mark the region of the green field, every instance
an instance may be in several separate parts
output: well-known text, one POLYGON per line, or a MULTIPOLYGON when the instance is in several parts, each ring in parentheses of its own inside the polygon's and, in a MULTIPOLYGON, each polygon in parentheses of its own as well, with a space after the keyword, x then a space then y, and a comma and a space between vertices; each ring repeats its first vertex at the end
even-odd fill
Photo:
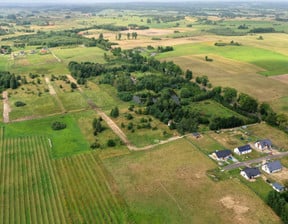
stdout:
POLYGON ((45 135, 51 139, 53 147, 51 151, 51 156, 54 158, 59 158, 81 153, 89 150, 89 146, 87 142, 82 135, 81 131, 72 115, 62 115, 40 119, 37 119, 9 124, 5 126, 5 133, 7 137, 11 138, 17 136, 22 136, 39 135, 37 134, 45 135), (67 126, 67 128, 63 130, 57 131, 52 130, 51 126, 54 121, 59 121, 64 122, 67 126))
POLYGON ((186 140, 183 139, 178 141, 161 146, 156 149, 145 153, 141 152, 133 153, 129 155, 104 160, 104 164, 114 177, 119 187, 120 193, 124 196, 130 209, 138 223, 238 223, 241 218, 241 223, 281 223, 275 215, 256 194, 252 192, 237 179, 232 179, 215 183, 206 176, 206 170, 211 169, 216 167, 216 165, 186 140), (243 212, 238 212, 239 208, 243 212))
POLYGON ((34 136, 7 138, 2 138, 4 128, 1 128, 1 145, 0 154, 1 166, 0 199, 2 203, 0 215, 0 223, 99 223, 127 223, 131 221, 128 210, 120 196, 117 193, 117 189, 109 187, 113 182, 107 175, 96 154, 89 153, 63 159, 53 160, 50 156, 50 147, 49 138, 40 135, 34 136))
POLYGON ((288 61, 286 56, 276 52, 255 47, 247 46, 228 46, 222 47, 214 46, 213 43, 209 43, 205 44, 204 43, 200 44, 187 44, 175 46, 174 51, 161 54, 158 58, 161 59, 190 55, 205 54, 218 55, 226 58, 253 64, 266 70, 260 73, 266 76, 285 74, 288 73, 288 61))

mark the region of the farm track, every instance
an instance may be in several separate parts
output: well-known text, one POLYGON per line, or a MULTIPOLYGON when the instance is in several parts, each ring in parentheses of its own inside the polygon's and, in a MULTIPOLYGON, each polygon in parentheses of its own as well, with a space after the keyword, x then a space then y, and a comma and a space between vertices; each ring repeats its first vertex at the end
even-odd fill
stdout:
POLYGON ((0 127, 0 218, 0 223, 39 223, 48 224, 53 223, 57 224, 68 223, 128 223, 128 218, 125 205, 121 203, 111 188, 110 184, 96 155, 92 153, 78 155, 61 159, 53 160, 50 155, 49 150, 51 150, 48 139, 43 136, 33 136, 4 139, 4 128, 0 127))
POLYGON ((9 123, 10 119, 9 118, 9 114, 11 111, 11 109, 9 105, 8 97, 8 93, 7 91, 3 91, 2 95, 3 101, 3 122, 5 123, 9 123))
POLYGON ((45 81, 48 86, 49 91, 50 95, 54 97, 56 100, 58 104, 61 109, 62 113, 66 112, 65 111, 65 108, 62 102, 59 98, 54 88, 50 82, 49 78, 47 77, 45 77, 45 81))

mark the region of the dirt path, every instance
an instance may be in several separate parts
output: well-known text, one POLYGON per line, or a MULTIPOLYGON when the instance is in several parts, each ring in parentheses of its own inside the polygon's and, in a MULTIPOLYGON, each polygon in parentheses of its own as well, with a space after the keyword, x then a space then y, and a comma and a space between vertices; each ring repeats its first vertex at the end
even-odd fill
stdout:
POLYGON ((63 113, 66 111, 64 106, 62 102, 58 96, 54 88, 50 82, 49 78, 47 77, 45 77, 45 81, 48 86, 50 95, 53 95, 51 96, 55 97, 56 100, 63 113))
POLYGON ((52 55, 58 62, 62 62, 62 60, 58 57, 50 50, 50 51, 52 55))
POLYGON ((48 86, 49 90, 49 93, 52 95, 56 95, 56 91, 55 90, 51 84, 49 78, 47 77, 45 77, 45 81, 48 86))
POLYGON ((3 101, 3 122, 5 123, 9 123, 10 119, 9 118, 9 114, 11 111, 11 109, 9 105, 8 98, 8 93, 9 92, 5 91, 2 93, 3 101))
POLYGON ((129 150, 134 151, 143 151, 151 149, 159 145, 160 145, 177 140, 182 138, 186 136, 178 136, 172 137, 166 140, 160 141, 159 143, 150 145, 143 147, 137 147, 130 142, 125 134, 111 118, 107 115, 99 108, 96 105, 93 101, 89 99, 87 102, 91 107, 93 109, 98 113, 98 115, 102 117, 102 118, 108 125, 117 136, 125 143, 129 150))
POLYGON ((83 93, 83 91, 81 87, 77 84, 77 82, 74 77, 73 77, 69 74, 66 75, 70 82, 72 82, 76 84, 77 85, 77 89, 82 93, 83 93))

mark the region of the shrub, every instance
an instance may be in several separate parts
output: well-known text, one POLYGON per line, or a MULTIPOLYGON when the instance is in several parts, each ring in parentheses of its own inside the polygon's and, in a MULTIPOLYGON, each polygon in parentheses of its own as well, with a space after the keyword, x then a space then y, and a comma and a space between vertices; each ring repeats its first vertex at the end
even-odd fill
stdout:
POLYGON ((92 149, 95 149, 100 148, 101 145, 97 142, 96 141, 90 145, 91 150, 92 149))
POLYGON ((53 130, 61 130, 66 128, 66 124, 62 122, 56 121, 54 122, 53 122, 51 127, 52 127, 53 130))
POLYGON ((17 107, 21 107, 26 105, 27 104, 21 101, 17 101, 13 104, 17 107))
POLYGON ((109 147, 113 147, 116 146, 116 142, 112 139, 109 139, 107 142, 107 146, 109 147))

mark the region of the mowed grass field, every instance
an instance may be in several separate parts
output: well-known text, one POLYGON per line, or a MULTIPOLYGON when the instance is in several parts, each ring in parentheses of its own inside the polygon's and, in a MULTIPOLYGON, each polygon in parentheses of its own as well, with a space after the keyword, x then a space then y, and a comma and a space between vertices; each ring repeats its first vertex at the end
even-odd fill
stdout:
POLYGON ((128 210, 123 200, 117 192, 115 185, 103 167, 96 154, 91 153, 55 160, 51 159, 49 139, 45 136, 37 135, 22 137, 4 137, 4 128, 0 127, 0 142, 1 146, 0 153, 1 168, 0 194, 1 207, 0 208, 0 223, 91 223, 132 223, 128 210))
POLYGON ((237 179, 232 179, 215 183, 211 179, 206 176, 206 170, 217 167, 212 161, 196 149, 185 138, 181 140, 161 146, 154 150, 147 152, 139 152, 128 155, 110 159, 106 159, 104 163, 107 168, 113 175, 120 190, 126 200, 129 207, 134 216, 136 222, 143 223, 280 223, 279 219, 272 211, 256 194, 251 191, 237 179))
POLYGON ((64 114, 66 115, 61 115, 39 119, 30 120, 19 122, 9 124, 5 126, 5 133, 7 137, 12 138, 16 136, 25 136, 36 135, 41 134, 46 136, 51 139, 52 144, 53 148, 50 153, 53 158, 60 158, 69 156, 89 151, 89 145, 81 133, 81 131, 75 119, 72 114, 64 114), (57 131, 52 130, 51 126, 54 121, 64 122, 67 126, 66 129, 61 130, 57 131))

